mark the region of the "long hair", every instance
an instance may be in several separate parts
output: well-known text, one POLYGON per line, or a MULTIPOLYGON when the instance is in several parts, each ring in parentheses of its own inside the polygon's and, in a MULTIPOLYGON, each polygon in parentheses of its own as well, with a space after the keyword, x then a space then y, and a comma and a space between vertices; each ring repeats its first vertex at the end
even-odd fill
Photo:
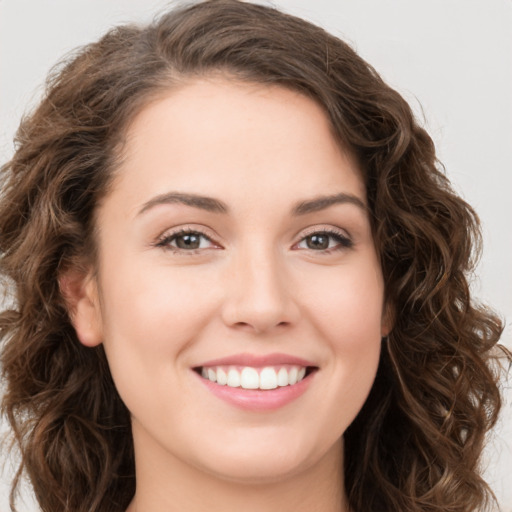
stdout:
POLYGON ((6 390, 1 407, 12 427, 14 442, 21 454, 21 463, 10 494, 13 511, 20 475, 27 474, 43 512, 125 511, 135 491, 134 458, 129 415, 114 386, 102 347, 86 348, 77 341, 57 280, 64 269, 95 259, 94 215, 96 206, 110 190, 122 150, 123 136, 133 116, 152 99, 184 83, 214 73, 234 80, 285 87, 310 97, 324 109, 339 143, 355 154, 363 171, 374 237, 384 276, 386 300, 394 314, 394 328, 384 343, 377 377, 365 405, 345 434, 345 488, 353 511, 464 512, 482 509, 492 494, 480 475, 478 464, 486 431, 494 424, 501 403, 495 375, 491 369, 489 351, 498 341, 502 327, 494 313, 472 302, 467 280, 478 256, 480 237, 478 218, 470 206, 454 194, 436 157, 433 142, 415 120, 409 106, 350 46, 316 26, 271 8, 232 0, 213 0, 172 10, 147 26, 122 26, 111 30, 99 41, 85 47, 51 73, 42 103, 21 122, 16 139, 17 149, 12 159, 1 168, 0 243, 0 274, 13 299, 0 315, 1 361, 6 390))

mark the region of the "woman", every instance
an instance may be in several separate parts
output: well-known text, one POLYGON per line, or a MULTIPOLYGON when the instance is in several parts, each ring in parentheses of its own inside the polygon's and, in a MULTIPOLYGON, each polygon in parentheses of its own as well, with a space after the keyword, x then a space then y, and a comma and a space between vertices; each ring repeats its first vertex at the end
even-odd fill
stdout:
POLYGON ((501 324, 492 313, 472 306, 466 278, 479 242, 478 220, 472 209, 453 193, 445 176, 438 169, 432 140, 416 123, 406 102, 344 43, 309 23, 261 6, 229 0, 215 0, 170 12, 148 27, 119 27, 88 47, 53 76, 40 107, 19 128, 17 154, 4 166, 0 226, 3 275, 12 287, 16 304, 1 315, 3 373, 8 387, 2 404, 22 454, 21 471, 27 472, 44 511, 257 510, 388 511, 479 510, 491 501, 491 493, 477 471, 484 435, 495 422, 501 401, 488 355, 500 336, 501 324))

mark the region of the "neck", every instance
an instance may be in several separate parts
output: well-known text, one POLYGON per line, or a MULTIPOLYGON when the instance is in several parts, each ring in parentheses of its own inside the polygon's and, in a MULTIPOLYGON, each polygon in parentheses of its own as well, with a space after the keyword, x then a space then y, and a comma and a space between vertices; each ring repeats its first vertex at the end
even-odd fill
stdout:
POLYGON ((136 459, 136 494, 127 512, 167 512, 178 511, 197 512, 207 510, 211 512, 229 512, 243 510, 247 512, 334 512, 349 512, 343 487, 342 452, 342 439, 323 457, 302 471, 263 482, 232 481, 199 469, 176 458, 168 453, 162 457, 161 448, 148 446, 145 442, 143 452, 135 447, 136 459))

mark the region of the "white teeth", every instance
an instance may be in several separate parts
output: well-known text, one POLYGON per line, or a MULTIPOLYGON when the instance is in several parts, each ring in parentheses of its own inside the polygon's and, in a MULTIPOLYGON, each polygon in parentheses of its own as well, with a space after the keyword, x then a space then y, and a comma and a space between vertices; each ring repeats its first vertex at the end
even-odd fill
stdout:
POLYGON ((259 376, 257 370, 253 368, 249 367, 245 367, 241 373, 241 377, 240 381, 241 383, 241 387, 245 389, 259 389, 259 376))
POLYGON ((240 373, 235 369, 231 369, 228 371, 227 384, 230 387, 240 387, 240 373))
POLYGON ((285 368, 281 368, 278 373, 277 376, 277 385, 280 386, 286 386, 289 384, 288 373, 285 368))
POLYGON ((220 385, 226 385, 230 387, 241 387, 244 389, 256 389, 269 390, 295 384, 305 378, 306 371, 306 367, 301 367, 286 365, 287 366, 270 367, 266 367, 259 369, 251 367, 241 367, 231 366, 202 368, 201 373, 202 377, 220 385))
POLYGON ((218 368, 216 372, 217 382, 218 384, 222 385, 226 385, 227 383, 227 374, 220 368, 218 368))
POLYGON ((298 368, 296 367, 291 367, 288 373, 288 379, 289 385, 292 385, 296 383, 298 379, 298 368))
POLYGON ((260 389, 275 389, 277 386, 277 377, 275 369, 271 367, 264 367, 260 374, 260 389))

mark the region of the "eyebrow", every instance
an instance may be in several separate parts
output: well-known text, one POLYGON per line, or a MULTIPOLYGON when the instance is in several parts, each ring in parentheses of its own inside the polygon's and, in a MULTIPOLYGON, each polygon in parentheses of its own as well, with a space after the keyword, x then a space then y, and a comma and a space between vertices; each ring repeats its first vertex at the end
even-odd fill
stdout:
POLYGON ((182 204, 215 213, 227 213, 229 210, 226 204, 221 201, 214 198, 193 194, 174 192, 159 195, 146 202, 138 213, 140 215, 152 208, 158 205, 165 204, 182 204))
POLYGON ((346 193, 339 193, 337 194, 317 197, 310 200, 299 202, 292 210, 292 214, 295 216, 299 216, 320 211, 337 204, 351 204, 357 206, 365 212, 367 212, 368 208, 362 199, 355 195, 346 193))
MULTIPOLYGON (((211 212, 225 214, 229 212, 228 206, 223 202, 217 199, 210 197, 187 193, 173 192, 158 195, 147 202, 143 205, 138 214, 139 216, 157 205, 166 204, 182 204, 211 212)), ((339 193, 334 195, 322 196, 299 202, 292 208, 292 216, 299 216, 320 211, 337 204, 352 204, 367 212, 367 207, 363 201, 356 195, 345 193, 339 193)))

